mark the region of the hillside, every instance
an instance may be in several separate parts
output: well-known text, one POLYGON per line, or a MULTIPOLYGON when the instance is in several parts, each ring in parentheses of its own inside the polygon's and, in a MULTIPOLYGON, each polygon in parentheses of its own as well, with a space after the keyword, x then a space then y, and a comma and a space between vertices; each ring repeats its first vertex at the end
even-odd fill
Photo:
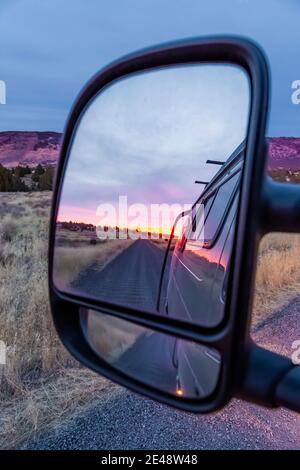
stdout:
POLYGON ((300 138, 290 137, 274 137, 268 139, 269 145, 269 166, 268 164, 270 170, 300 170, 300 138))
MULTIPOLYGON (((60 148, 61 134, 54 132, 31 132, 11 131, 9 132, 0 132, 0 163, 5 166, 11 168, 19 165, 32 167, 40 164, 44 166, 56 164, 58 157, 60 148)), ((293 171, 300 170, 300 138, 290 137, 274 137, 268 138, 269 146, 269 170, 273 172, 275 170, 293 171)))
POLYGON ((5 166, 11 168, 20 165, 25 166, 27 165, 31 167, 41 163, 44 166, 51 165, 55 165, 57 161, 60 148, 61 133, 53 132, 0 132, 0 163, 5 166))

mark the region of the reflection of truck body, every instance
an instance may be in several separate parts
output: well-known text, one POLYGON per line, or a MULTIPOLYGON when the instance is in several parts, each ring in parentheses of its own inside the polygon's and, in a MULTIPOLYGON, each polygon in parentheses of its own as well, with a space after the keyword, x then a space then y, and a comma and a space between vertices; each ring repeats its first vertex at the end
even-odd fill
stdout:
POLYGON ((198 324, 205 327, 213 327, 219 324, 223 317, 223 312, 230 257, 234 234, 235 221, 238 199, 238 189, 242 164, 243 148, 240 146, 207 186, 194 206, 181 238, 177 241, 172 258, 169 275, 167 295, 167 305, 169 314, 173 317, 198 324))
MULTIPOLYGON (((224 313, 224 305, 234 233, 244 146, 240 145, 205 189, 191 211, 185 223, 181 238, 177 241, 172 258, 169 275, 167 294, 167 310, 170 315, 181 320, 190 321, 205 327, 215 327, 222 321, 224 313)), ((182 394, 188 396, 206 396, 213 392, 218 379, 221 365, 220 354, 215 350, 194 343, 178 340, 175 345, 174 360, 178 372, 177 379, 177 394, 182 394)))
POLYGON ((181 340, 177 340, 174 353, 174 361, 177 368, 177 376, 176 391, 177 395, 182 395, 193 398, 198 397, 207 397, 214 391, 219 377, 221 362, 219 353, 214 349, 202 346, 199 344, 188 341, 181 340))

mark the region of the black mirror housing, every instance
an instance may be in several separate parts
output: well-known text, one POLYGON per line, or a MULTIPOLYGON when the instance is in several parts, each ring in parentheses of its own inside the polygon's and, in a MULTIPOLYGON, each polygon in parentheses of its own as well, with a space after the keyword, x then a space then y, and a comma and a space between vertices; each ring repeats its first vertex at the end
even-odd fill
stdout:
POLYGON ((55 183, 51 218, 49 256, 49 285, 51 305, 54 321, 61 340, 74 357, 90 368, 114 381, 135 391, 172 406, 193 412, 206 413, 216 410, 225 405, 232 397, 240 392, 247 397, 247 393, 251 395, 250 387, 243 388, 240 377, 245 377, 245 364, 249 364, 249 356, 255 347, 249 338, 249 328, 256 259, 259 238, 265 231, 262 222, 262 215, 265 208, 264 203, 266 174, 265 170, 267 151, 265 139, 269 94, 269 79, 267 62, 260 48, 250 41, 241 38, 219 37, 206 38, 175 42, 148 49, 126 57, 110 65, 93 77, 80 94, 72 110, 65 130, 55 183), (227 286, 226 306, 224 318, 216 327, 206 328, 167 316, 163 318, 144 311, 125 307, 90 297, 63 292, 56 287, 53 281, 53 265, 56 223, 58 214, 58 207, 70 149, 78 123, 87 106, 99 91, 115 81, 135 73, 169 66, 201 63, 227 63, 241 67, 248 75, 251 93, 250 115, 245 150, 245 160, 242 175, 237 224, 234 237, 234 246, 227 286), (119 318, 162 333, 199 343, 206 347, 216 348, 222 355, 222 365, 217 387, 213 393, 202 399, 195 399, 173 396, 127 375, 109 364, 95 353, 88 343, 83 333, 80 315, 81 308, 95 310, 111 316, 119 318))

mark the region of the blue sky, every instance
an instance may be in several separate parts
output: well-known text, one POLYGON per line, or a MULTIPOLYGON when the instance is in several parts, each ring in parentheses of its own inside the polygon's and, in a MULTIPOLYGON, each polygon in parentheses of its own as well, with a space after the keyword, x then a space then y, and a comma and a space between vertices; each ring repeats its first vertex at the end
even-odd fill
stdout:
POLYGON ((241 34, 254 39, 261 44, 268 55, 272 74, 272 105, 268 135, 300 135, 299 125, 300 105, 293 105, 291 99, 291 83, 300 78, 299 54, 300 32, 299 24, 300 6, 298 0, 208 0, 42 0, 0 0, 0 80, 5 80, 7 87, 7 105, 0 105, 0 130, 47 130, 62 131, 72 103, 84 83, 100 68, 118 57, 138 49, 164 41, 210 34, 241 34))

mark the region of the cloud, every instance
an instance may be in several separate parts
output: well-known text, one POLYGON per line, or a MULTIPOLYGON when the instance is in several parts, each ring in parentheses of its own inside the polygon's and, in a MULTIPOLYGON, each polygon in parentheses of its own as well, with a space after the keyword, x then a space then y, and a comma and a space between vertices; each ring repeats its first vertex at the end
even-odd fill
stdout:
POLYGON ((232 66, 204 65, 172 68, 136 75, 120 81, 107 88, 97 96, 86 111, 78 127, 69 158, 62 197, 62 204, 96 208, 101 203, 117 203, 118 195, 127 195, 129 204, 138 203, 193 203, 201 189, 193 183, 197 179, 210 180, 217 168, 205 164, 208 158, 226 160, 245 137, 248 122, 249 102, 249 89, 248 78, 242 70, 232 66))
POLYGON ((152 0, 89 0, 87 9, 85 0, 51 0, 46 1, 32 0, 0 0, 0 34, 1 64, 0 79, 6 81, 8 89, 8 108, 14 101, 14 119, 7 121, 3 106, 0 110, 0 130, 38 130, 40 125, 39 116, 27 122, 19 112, 17 106, 33 106, 38 99, 40 107, 51 108, 55 102, 61 111, 55 120, 51 119, 43 124, 43 129, 62 131, 65 123, 65 118, 78 92, 90 77, 106 64, 123 55, 150 45, 181 38, 217 34, 243 34, 260 42, 269 56, 272 72, 272 108, 270 128, 272 135, 298 135, 298 108, 290 104, 290 83, 299 77, 297 60, 300 31, 298 23, 300 6, 298 2, 280 2, 272 0, 246 2, 238 0, 200 2, 196 0, 187 0, 183 2, 152 0), (281 25, 289 25, 288 30, 281 25))

